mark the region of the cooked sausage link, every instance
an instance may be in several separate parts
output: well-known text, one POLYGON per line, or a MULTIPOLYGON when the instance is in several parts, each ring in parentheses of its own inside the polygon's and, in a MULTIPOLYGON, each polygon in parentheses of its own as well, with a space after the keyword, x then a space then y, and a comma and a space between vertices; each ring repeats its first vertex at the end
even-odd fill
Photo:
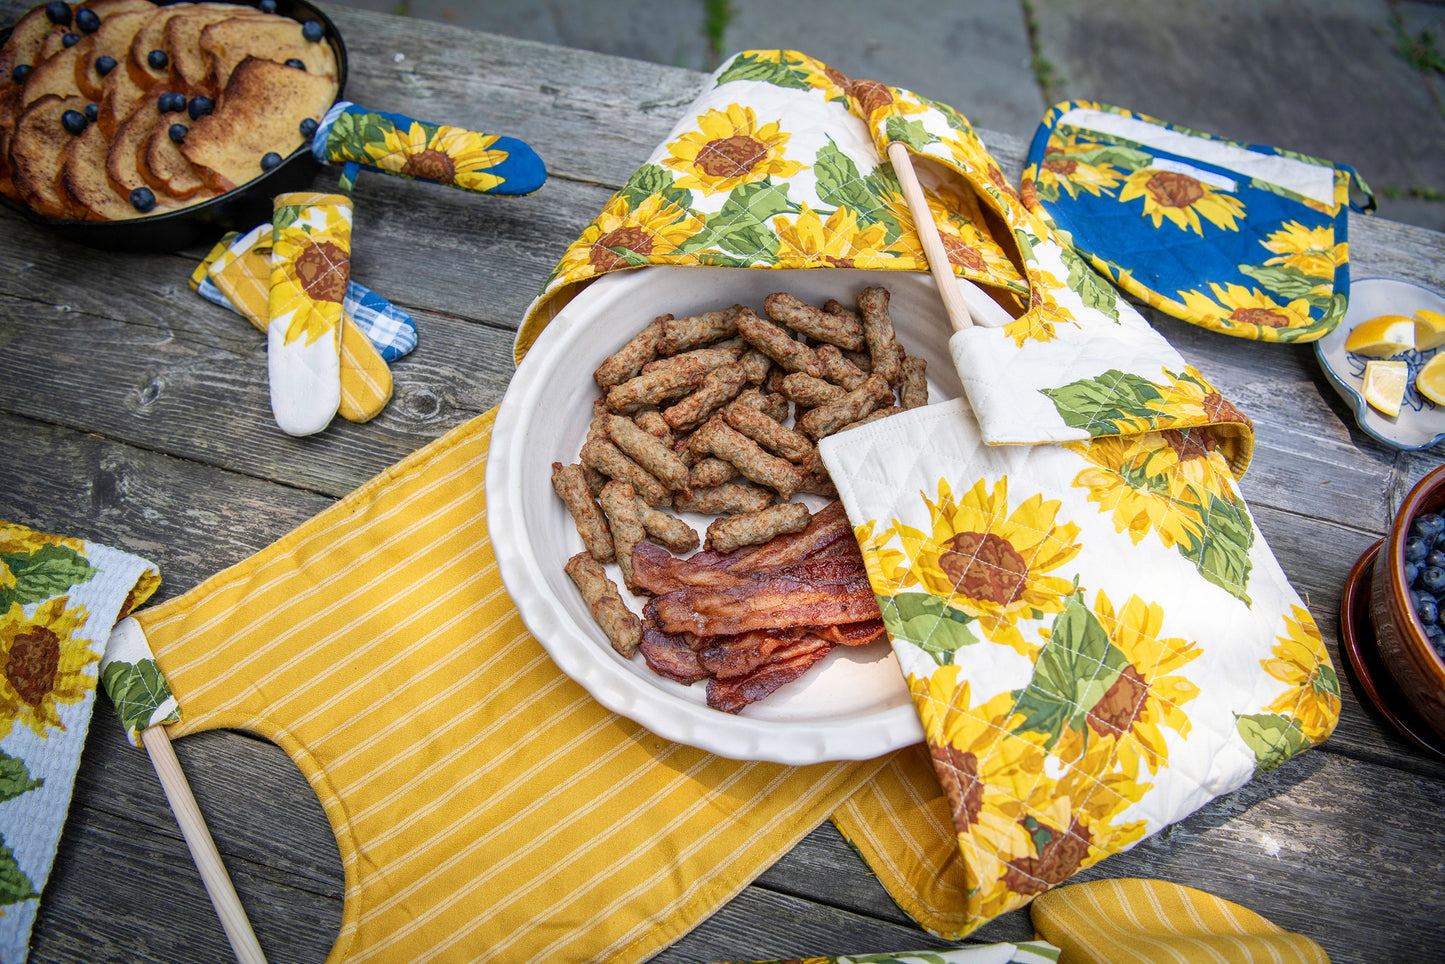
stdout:
POLYGON ((626 658, 630 658, 637 652, 641 638, 641 621, 625 604, 617 587, 607 576, 602 566, 586 551, 572 557, 563 568, 577 586, 594 620, 603 631, 616 651, 626 658))

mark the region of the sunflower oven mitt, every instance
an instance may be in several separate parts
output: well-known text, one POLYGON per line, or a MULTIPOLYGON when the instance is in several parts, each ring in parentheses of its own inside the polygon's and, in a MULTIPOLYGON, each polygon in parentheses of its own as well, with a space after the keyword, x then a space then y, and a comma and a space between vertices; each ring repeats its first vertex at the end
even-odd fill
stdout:
POLYGON ((855 529, 889 634, 919 711, 935 770, 948 796, 967 881, 967 930, 1042 893, 1110 854, 1122 851, 1328 736, 1339 718, 1339 685, 1315 623, 1267 547, 1235 484, 1252 454, 1252 425, 1017 198, 965 164, 956 170, 1011 231, 1031 290, 1026 310, 1007 326, 964 328, 949 343, 967 397, 910 411, 824 439, 819 447, 855 529))
POLYGON ((1374 201, 1362 179, 1349 167, 1271 147, 1237 143, 1116 108, 1087 102, 1064 102, 1049 110, 1032 142, 1020 192, 1028 205, 1062 229, 1062 237, 1129 293, 1167 314, 1225 334, 1267 341, 1312 341, 1330 333, 1344 315, 1349 289, 1347 222, 1348 211, 1373 209, 1374 201), (1352 180, 1365 193, 1366 207, 1356 207, 1349 197, 1352 180))
POLYGON ((360 168, 443 184, 480 193, 519 196, 536 192, 546 180, 545 164, 528 144, 514 138, 424 122, 400 114, 372 111, 347 101, 338 101, 325 116, 312 138, 312 153, 320 162, 344 165, 342 188, 349 191, 360 168))
MULTIPOLYGON (((161 579, 155 565, 134 555, 84 540, 41 533, 0 520, 0 961, 24 961, 42 890, 48 878, 66 816, 93 708, 101 663, 113 625, 158 589, 161 579)), ((113 680, 121 690, 131 689, 130 663, 104 671, 108 689, 113 680)))

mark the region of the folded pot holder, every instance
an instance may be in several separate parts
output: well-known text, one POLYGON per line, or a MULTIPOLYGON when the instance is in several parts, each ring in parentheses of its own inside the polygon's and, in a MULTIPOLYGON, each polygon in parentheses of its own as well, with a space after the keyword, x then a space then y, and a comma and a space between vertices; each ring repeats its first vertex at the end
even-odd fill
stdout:
POLYGON ((1332 331, 1345 313, 1349 287, 1347 217, 1349 210, 1372 210, 1375 202, 1363 180, 1351 168, 1277 148, 1235 142, 1107 105, 1071 100, 1049 110, 1031 143, 1021 193, 1029 207, 1053 221, 1068 242, 1129 294, 1170 315, 1230 335, 1268 341, 1313 341, 1332 331), (1365 207, 1356 207, 1349 196, 1352 181, 1366 195, 1365 207))

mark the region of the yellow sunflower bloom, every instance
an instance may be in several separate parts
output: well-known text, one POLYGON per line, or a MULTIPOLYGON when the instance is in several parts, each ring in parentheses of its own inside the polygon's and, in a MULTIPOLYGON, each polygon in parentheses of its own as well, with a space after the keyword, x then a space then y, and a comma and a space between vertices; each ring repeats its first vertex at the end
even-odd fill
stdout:
POLYGON ((896 590, 912 584, 909 574, 907 560, 903 553, 889 544, 894 534, 893 528, 889 527, 875 537, 874 530, 875 522, 871 521, 855 527, 855 539, 858 543, 871 579, 896 590))
POLYGON ((1072 314, 1060 305, 1052 292, 1061 286, 1053 275, 1043 270, 1035 270, 1029 285, 1029 310, 1021 317, 1002 327, 1019 348, 1030 342, 1046 343, 1054 340, 1058 326, 1063 324, 1078 325, 1072 314))
POLYGON ((1169 758, 1163 730, 1167 728, 1184 738, 1192 726, 1182 706, 1200 695, 1198 685, 1174 672, 1201 655, 1201 649, 1184 638, 1160 638, 1164 614, 1162 608, 1132 595, 1118 612, 1102 589, 1096 594, 1093 610, 1111 645, 1128 661, 1115 681, 1085 714, 1085 731, 1068 730, 1060 741, 1060 755, 1067 760, 1083 753, 1080 744, 1104 742, 1114 747, 1113 764, 1132 780, 1137 780, 1145 767, 1149 774, 1156 774, 1169 758))
POLYGON ((930 752, 949 801, 962 851, 977 864, 979 856, 1027 849, 1027 835, 1018 822, 1032 788, 1041 780, 1046 756, 1042 748, 1008 734, 1007 722, 1015 699, 1013 693, 1002 693, 978 707, 971 707, 970 682, 959 679, 959 666, 948 664, 924 679, 910 674, 908 681, 923 723, 930 752))
POLYGON ((886 228, 877 222, 860 229, 856 213, 849 208, 841 207, 828 214, 826 221, 821 220, 818 213, 805 204, 795 221, 782 214, 772 220, 779 242, 779 261, 796 262, 812 266, 824 265, 837 268, 878 268, 887 266, 887 262, 896 256, 888 249, 886 228))
POLYGON ((1085 442, 1071 443, 1065 446, 1093 464, 1074 477, 1073 486, 1089 490, 1088 500, 1097 504, 1111 515, 1117 532, 1128 534, 1136 546, 1147 534, 1154 533, 1165 547, 1194 544, 1203 538, 1207 528, 1195 498, 1185 499, 1181 491, 1156 493, 1140 484, 1152 452, 1139 437, 1117 436, 1099 436, 1085 442))
POLYGON ((413 121, 405 131, 395 127, 383 130, 384 142, 374 158, 375 165, 385 170, 478 191, 485 191, 501 183, 503 178, 486 172, 507 159, 509 152, 491 149, 499 135, 486 135, 458 128, 432 126, 413 121))
POLYGON ((1123 202, 1143 198, 1143 216, 1152 218, 1155 228, 1159 227, 1166 218, 1183 230, 1191 230, 1202 236, 1201 216, 1217 226, 1229 230, 1237 230, 1236 220, 1244 215, 1245 205, 1233 195, 1216 191, 1212 186, 1182 173, 1145 167, 1129 174, 1118 199, 1123 202))
POLYGON ((1283 266, 1296 268, 1308 276, 1326 279, 1326 284, 1333 279, 1337 267, 1347 260, 1347 243, 1332 243, 1333 230, 1328 224, 1311 229, 1292 221, 1284 224, 1280 230, 1269 235, 1262 244, 1276 255, 1264 263, 1269 266, 1283 266))
POLYGON ((1283 305, 1257 289, 1251 289, 1232 283, 1223 284, 1211 283, 1212 298, 1198 291, 1179 291, 1185 309, 1188 313, 1211 319, 1222 328, 1257 326, 1277 328, 1300 327, 1311 323, 1309 302, 1302 297, 1283 305))
POLYGON ((1261 665, 1271 676, 1291 686, 1267 707, 1267 711, 1294 717, 1306 737, 1313 743, 1320 743, 1332 732, 1339 717, 1341 706, 1338 678, 1330 665, 1320 631, 1309 612, 1298 605, 1292 606, 1293 614, 1285 616, 1285 635, 1276 637, 1278 644, 1272 651, 1274 658, 1262 661, 1261 665))
POLYGON ((81 702, 95 689, 97 674, 85 672, 91 665, 99 662, 100 656, 82 641, 72 639, 73 633, 87 621, 88 614, 84 606, 68 609, 69 596, 60 596, 40 604, 31 618, 27 620, 19 603, 12 605, 7 613, 0 615, 0 739, 7 737, 16 724, 26 726, 39 737, 45 738, 48 728, 64 729, 57 710, 57 706, 81 702))
POLYGON ((1063 188, 1072 197, 1077 197, 1080 188, 1095 196, 1112 195, 1124 178, 1113 165, 1088 163, 1069 155, 1082 154, 1098 149, 1100 145, 1093 142, 1081 142, 1075 134, 1051 137, 1046 156, 1038 168, 1037 183, 1042 186, 1051 186, 1056 189, 1063 188))
MULTIPOLYGON (((964 276, 987 283, 1010 287, 1021 292, 1027 289, 1027 282, 1000 245, 988 234, 978 227, 984 220, 975 195, 941 187, 937 190, 927 192, 928 202, 950 262, 962 268, 964 276)), ((924 258, 920 245, 915 257, 924 258)), ((909 239, 915 239, 917 234, 908 234, 909 239)))
MULTIPOLYGON (((676 252, 678 247, 703 229, 703 221, 657 195, 650 195, 633 209, 625 195, 619 194, 612 198, 600 214, 568 248, 553 275, 566 275, 573 281, 628 266, 628 261, 617 249, 651 257, 665 256, 676 252)), ((672 263, 696 263, 692 258, 672 258, 672 263)))
POLYGON ((661 164, 682 173, 676 182, 678 187, 713 193, 727 192, 741 184, 755 182, 770 176, 789 177, 804 169, 804 165, 784 158, 784 149, 791 136, 781 131, 779 123, 775 122, 760 126, 753 108, 733 103, 724 111, 710 110, 698 119, 698 129, 686 133, 668 145, 670 154, 661 164))
POLYGON ((1011 646, 1029 657, 1038 647, 1026 642, 1017 625, 1020 620, 1062 611, 1073 588, 1072 580, 1046 574, 1072 560, 1080 550, 1077 524, 1056 524, 1060 501, 1046 501, 1036 493, 1009 512, 1008 479, 1002 477, 990 491, 982 478, 957 502, 945 478, 938 481, 939 502, 923 498, 931 514, 931 534, 896 523, 905 554, 911 558, 909 575, 927 591, 978 619, 980 628, 998 642, 1011 646))

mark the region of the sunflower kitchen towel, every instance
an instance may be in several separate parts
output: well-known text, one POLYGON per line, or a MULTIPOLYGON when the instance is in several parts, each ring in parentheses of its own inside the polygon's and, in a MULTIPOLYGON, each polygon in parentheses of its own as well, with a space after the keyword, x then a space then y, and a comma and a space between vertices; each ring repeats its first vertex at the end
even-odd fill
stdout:
POLYGON ((1349 290, 1348 217, 1352 182, 1374 203, 1367 186, 1352 169, 1290 151, 1235 142, 1106 105, 1077 101, 1058 104, 1048 112, 1032 142, 1020 194, 1033 210, 1058 224, 1063 237, 1122 288, 1161 311, 1222 333, 1267 341, 1313 341, 1332 331, 1345 312, 1349 290))
POLYGON ((88 541, 41 533, 0 520, 0 961, 23 962, 27 955, 29 937, 62 830, 94 704, 99 666, 114 624, 151 595, 161 583, 156 567, 142 558, 88 541))

